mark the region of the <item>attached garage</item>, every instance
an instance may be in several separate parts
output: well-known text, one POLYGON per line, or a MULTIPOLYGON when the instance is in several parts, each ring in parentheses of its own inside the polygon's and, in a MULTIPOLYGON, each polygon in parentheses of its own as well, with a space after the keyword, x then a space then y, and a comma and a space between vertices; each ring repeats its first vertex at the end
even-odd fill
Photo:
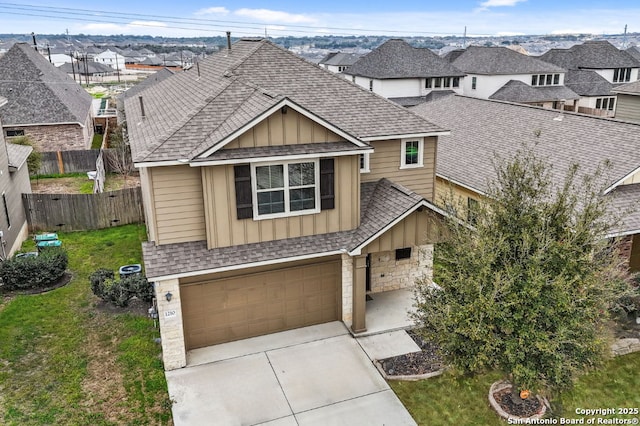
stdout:
POLYGON ((320 261, 300 266, 281 266, 274 270, 221 278, 192 283, 181 283, 180 288, 182 302, 183 322, 186 350, 188 350, 290 329, 333 321, 341 319, 341 263, 338 259, 329 261, 320 261))

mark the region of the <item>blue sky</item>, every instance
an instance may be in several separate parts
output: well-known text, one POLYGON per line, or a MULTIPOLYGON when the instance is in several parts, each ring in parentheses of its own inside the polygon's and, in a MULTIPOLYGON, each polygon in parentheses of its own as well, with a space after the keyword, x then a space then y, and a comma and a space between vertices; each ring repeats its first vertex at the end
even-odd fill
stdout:
POLYGON ((278 0, 268 2, 248 0, 223 1, 191 0, 174 1, 142 0, 131 1, 117 0, 106 2, 57 1, 50 3, 17 0, 13 2, 0 2, 0 33, 41 34, 61 34, 68 29, 70 34, 145 34, 182 37, 223 35, 228 29, 236 36, 262 36, 266 33, 275 37, 285 35, 369 34, 397 36, 410 35, 461 35, 466 25, 468 35, 500 35, 576 33, 609 34, 622 33, 627 23, 629 32, 640 32, 640 2, 636 0, 466 0, 434 1, 430 0, 364 1, 326 0, 322 1, 278 0))

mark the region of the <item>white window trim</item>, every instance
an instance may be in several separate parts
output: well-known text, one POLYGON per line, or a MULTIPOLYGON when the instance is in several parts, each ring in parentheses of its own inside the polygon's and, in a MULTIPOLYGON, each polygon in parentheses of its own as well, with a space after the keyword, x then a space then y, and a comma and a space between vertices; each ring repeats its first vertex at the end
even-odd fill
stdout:
POLYGON ((252 205, 253 203, 253 220, 260 220, 289 217, 320 213, 320 181, 319 158, 309 159, 289 161, 265 162, 251 163, 252 205), (281 213, 265 214, 262 215, 258 214, 257 186, 256 167, 269 166, 272 165, 281 165, 286 166, 283 171, 284 175, 284 199, 285 211, 281 213), (315 196, 315 209, 311 210, 289 211, 290 207, 290 197, 289 193, 290 189, 288 179, 288 164, 294 164, 303 163, 306 162, 314 162, 315 196))
MULTIPOLYGON (((364 159, 364 167, 359 169, 360 171, 360 173, 369 173, 370 171, 370 154, 368 153, 364 153, 359 155, 363 155, 364 159)), ((357 159, 360 160, 360 159, 361 158, 357 159)))
POLYGON ((401 146, 401 163, 400 169, 420 168, 425 166, 423 165, 424 151, 424 138, 409 138, 405 139, 402 139, 401 146), (413 142, 418 141, 418 164, 406 164, 406 156, 405 154, 407 142, 413 142))

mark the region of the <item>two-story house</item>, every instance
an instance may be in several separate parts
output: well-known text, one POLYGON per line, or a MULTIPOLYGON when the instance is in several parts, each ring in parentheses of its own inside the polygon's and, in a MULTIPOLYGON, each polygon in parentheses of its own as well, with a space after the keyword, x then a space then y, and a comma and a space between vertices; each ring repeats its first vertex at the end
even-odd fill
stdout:
POLYGON ((438 136, 447 132, 413 113, 265 40, 242 40, 200 62, 199 66, 169 77, 124 100, 133 159, 140 172, 149 241, 143 244, 145 275, 155 284, 166 370, 186 366, 188 350, 307 325, 342 320, 356 334, 366 331, 366 294, 410 286, 418 275, 430 275, 432 247, 427 236, 434 213, 443 213, 431 203, 435 195, 435 156, 438 136))
POLYGON ((16 43, 9 51, 0 58, 0 96, 5 98, 7 102, 0 108, 0 116, 2 120, 4 135, 10 141, 11 137, 28 136, 33 142, 36 149, 40 151, 57 151, 89 148, 94 134, 91 96, 67 74, 57 68, 27 43, 16 43))
POLYGON ((612 91, 618 85, 638 80, 640 62, 629 53, 618 49, 607 41, 587 41, 567 49, 552 49, 538 58, 544 61, 568 69, 564 84, 580 96, 577 112, 606 116, 614 116, 616 96, 612 91))
POLYGON ((612 225, 609 235, 603 237, 622 238, 629 267, 633 271, 640 271, 640 212, 637 207, 640 196, 640 124, 625 122, 570 112, 561 112, 523 105, 458 96, 451 96, 426 105, 420 105, 410 109, 433 122, 451 129, 451 134, 439 138, 437 171, 438 189, 437 204, 447 200, 453 191, 459 214, 464 217, 465 210, 483 198, 488 190, 488 184, 496 178, 494 164, 496 157, 509 158, 524 144, 534 148, 537 154, 552 166, 550 173, 553 185, 560 186, 571 165, 579 164, 578 184, 582 176, 594 173, 599 166, 609 162, 602 183, 605 187, 603 194, 607 201, 612 225))
POLYGON ((352 65, 343 71, 343 75, 354 83, 404 106, 417 104, 429 100, 440 92, 453 93, 461 93, 462 84, 465 74, 454 67, 429 49, 413 47, 401 39, 390 39, 378 47, 362 57, 352 65))
MULTIPOLYGON (((28 146, 6 143, 3 133, 0 133, 0 235, 0 261, 9 257, 19 249, 28 236, 28 226, 22 200, 22 193, 31 193, 31 188, 26 160, 33 149, 28 146)), ((8 101, 0 96, 0 108, 8 101)))
POLYGON ((448 53, 445 57, 454 66, 467 74, 464 80, 462 94, 483 99, 493 99, 528 104, 556 109, 565 108, 572 109, 574 101, 580 97, 564 85, 565 69, 539 60, 505 47, 470 46, 463 50, 456 50, 448 53))
POLYGON ((347 52, 329 52, 325 57, 320 60, 319 65, 332 72, 337 73, 341 73, 345 71, 359 59, 363 55, 359 53, 347 52))
POLYGON ((115 70, 123 71, 126 67, 126 57, 116 51, 109 49, 107 49, 102 52, 94 56, 93 61, 110 67, 115 70))

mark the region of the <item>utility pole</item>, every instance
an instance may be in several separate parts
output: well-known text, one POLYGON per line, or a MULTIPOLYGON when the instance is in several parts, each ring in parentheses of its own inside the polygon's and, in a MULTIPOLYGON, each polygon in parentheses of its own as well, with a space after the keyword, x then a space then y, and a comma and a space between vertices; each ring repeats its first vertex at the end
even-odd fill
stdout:
POLYGON ((36 37, 34 32, 32 32, 31 35, 32 35, 32 39, 34 47, 34 48, 37 52, 38 48, 37 47, 36 37))
POLYGON ((465 25, 464 29, 463 42, 463 46, 462 46, 464 50, 466 47, 466 40, 467 32, 467 28, 465 25))
POLYGON ((50 62, 51 63, 53 64, 51 56, 51 53, 49 44, 47 42, 47 48, 48 58, 50 62))
POLYGON ((117 78, 119 84, 120 82, 120 73, 118 61, 118 53, 116 50, 115 55, 115 60, 116 66, 117 78))
POLYGON ((625 24, 624 30, 624 34, 622 48, 625 49, 627 48, 627 24, 625 24))
POLYGON ((76 81, 75 69, 74 64, 74 58, 72 50, 70 50, 71 63, 73 76, 74 82, 76 81))

